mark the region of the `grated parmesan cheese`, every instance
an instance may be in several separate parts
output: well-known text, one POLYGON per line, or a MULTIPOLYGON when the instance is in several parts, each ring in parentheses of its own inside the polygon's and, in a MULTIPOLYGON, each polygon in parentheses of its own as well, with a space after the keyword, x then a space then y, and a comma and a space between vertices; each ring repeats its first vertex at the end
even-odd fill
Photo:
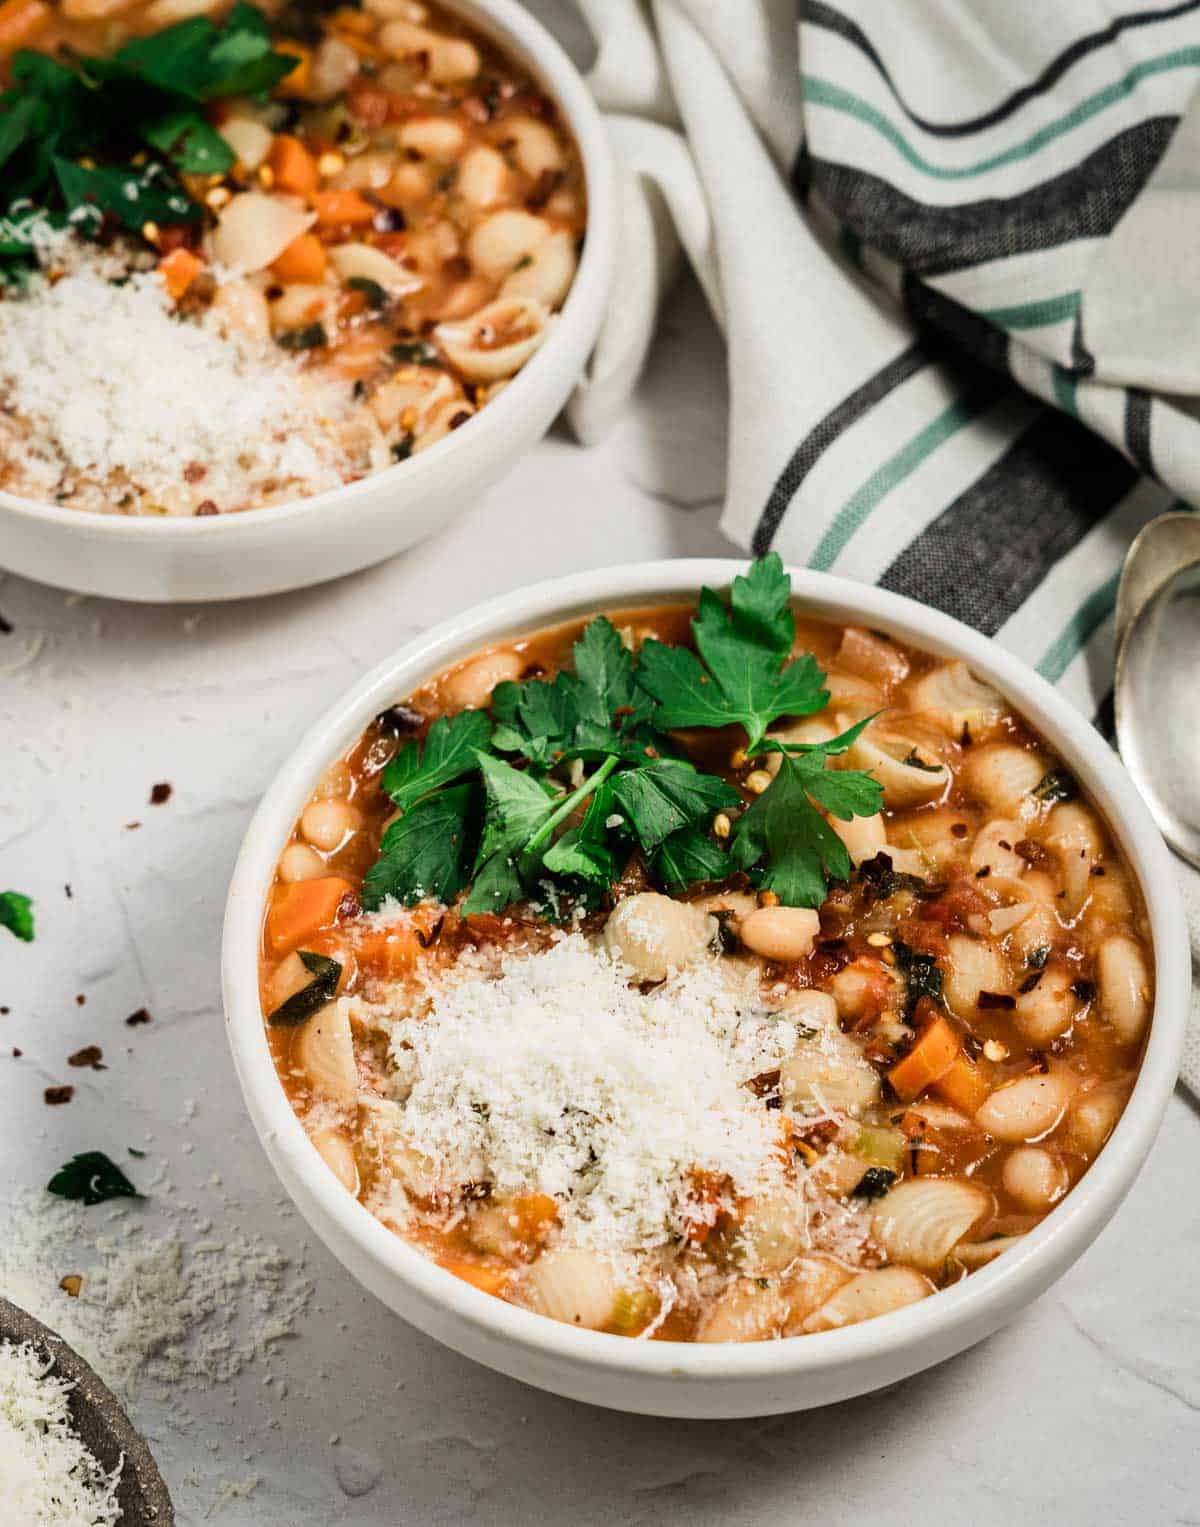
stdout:
POLYGON ((219 330, 211 316, 202 321, 176 316, 158 272, 133 270, 114 281, 107 266, 76 257, 57 278, 36 273, 25 292, 0 303, 0 485, 26 496, 66 499, 88 509, 190 514, 207 499, 223 510, 338 486, 350 471, 342 426, 351 399, 346 383, 322 383, 270 344, 252 344, 219 330))
POLYGON ((453 1194, 472 1182, 489 1181, 499 1192, 543 1192, 558 1198, 565 1239, 611 1253, 643 1252, 665 1245, 686 1228, 696 1172, 729 1181, 731 1196, 759 1192, 783 1172, 777 1121, 745 1083, 781 1063, 797 1044, 796 1025, 765 1008, 754 972, 707 957, 644 993, 614 956, 572 933, 542 952, 505 954, 497 973, 462 963, 429 989, 428 1013, 395 1017, 391 1024, 391 1051, 400 1106, 398 1129, 403 1145, 428 1161, 437 1193, 453 1194))
POLYGON ((52 1361, 47 1361, 31 1343, 20 1345, 0 1343, 0 1483, 5 1521, 23 1527, 113 1527, 122 1515, 116 1494, 121 1474, 120 1465, 109 1476, 73 1430, 67 1400, 74 1385, 54 1373, 52 1361))

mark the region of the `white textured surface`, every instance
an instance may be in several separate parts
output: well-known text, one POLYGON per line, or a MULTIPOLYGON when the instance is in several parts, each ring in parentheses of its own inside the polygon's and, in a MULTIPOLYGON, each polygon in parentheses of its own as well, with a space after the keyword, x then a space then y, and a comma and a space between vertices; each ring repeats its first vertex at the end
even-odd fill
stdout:
MULTIPOLYGON (((36 895, 41 930, 34 946, 0 946, 0 1158, 11 1182, 38 1187, 72 1150, 105 1147, 147 1183, 165 1157, 180 1192, 230 1231, 260 1232, 306 1259, 317 1288, 310 1324, 271 1359, 287 1390, 251 1367, 236 1384, 188 1396, 189 1428, 149 1391, 135 1413, 151 1433, 185 1525, 210 1519, 231 1527, 413 1527, 434 1523, 681 1525, 910 1524, 919 1519, 1133 1524, 1195 1522, 1200 1470, 1195 1440, 1200 1397, 1200 1233, 1194 1195, 1200 1128, 1189 1105, 1177 1096, 1149 1166, 1111 1228, 1059 1286, 1011 1328, 968 1354, 884 1394, 792 1418, 712 1424, 644 1420, 591 1410, 522 1388, 438 1347, 353 1286, 282 1201, 241 1105, 221 1026, 217 964, 222 896, 241 834, 259 793, 304 727, 365 669, 416 631, 488 595, 574 569, 643 557, 729 553, 715 526, 722 482, 725 404, 719 347, 698 296, 690 291, 668 311, 664 339, 636 406, 607 445, 585 453, 557 434, 439 540, 343 583, 263 602, 195 612, 70 600, 14 578, 0 580, 0 608, 17 629, 0 639, 0 882, 36 895), (65 1056, 87 1042, 103 1046, 109 1071, 68 1070, 65 1056), (46 1109, 41 1088, 68 1080, 78 1089, 70 1106, 46 1109), (150 785, 166 779, 176 790, 167 806, 148 806, 150 785), (144 1004, 155 1016, 151 1026, 127 1030, 123 1017, 144 1004), (152 1159, 128 1163, 124 1145, 146 1146, 152 1159), (18 673, 6 666, 42 642, 18 673)), ((152 1199, 141 1212, 156 1226, 163 1211, 152 1199)))

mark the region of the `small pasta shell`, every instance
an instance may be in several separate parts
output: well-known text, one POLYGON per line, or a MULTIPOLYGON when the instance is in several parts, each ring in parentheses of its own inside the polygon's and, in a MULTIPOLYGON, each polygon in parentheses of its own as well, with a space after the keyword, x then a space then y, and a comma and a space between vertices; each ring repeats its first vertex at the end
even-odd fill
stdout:
POLYGON ((1092 869, 1103 856, 1105 845, 1103 832, 1094 811, 1078 802, 1066 802, 1055 806, 1046 821, 1042 836, 1046 846, 1058 859, 1066 892, 1066 911, 1073 916, 1080 910, 1091 891, 1092 869))
POLYGON ((1022 1239, 1022 1233, 1005 1236, 994 1236, 982 1241, 965 1241, 954 1247, 951 1254, 953 1259, 969 1270, 974 1270, 987 1264, 1022 1239))
POLYGON ((357 1073, 349 1018, 343 1003, 335 1001, 328 1004, 308 1020, 301 1031, 295 1050, 295 1058, 304 1071, 313 1090, 339 1102, 355 1100, 357 1090, 357 1073))
POLYGON ((871 771, 883 789, 885 802, 889 807, 906 808, 932 801, 943 795, 952 776, 943 761, 931 754, 923 739, 884 730, 874 723, 859 737, 846 755, 847 767, 871 771))
POLYGON ((524 258, 530 257, 551 231, 551 226, 542 218, 520 209, 506 209, 492 213, 474 228, 467 242, 467 254, 473 268, 488 279, 499 282, 509 276, 524 258))
POLYGON ((1070 1184, 1069 1175, 1060 1157, 1053 1152, 1037 1146, 1018 1146, 1007 1155, 1002 1172, 1002 1185, 1006 1191, 1030 1212, 1044 1212, 1065 1194, 1070 1184))
POLYGON ((892 1189, 880 1202, 872 1221, 872 1234, 894 1262, 907 1263, 925 1270, 940 1269, 951 1250, 992 1208, 992 1195, 980 1186, 963 1180, 928 1177, 904 1181, 892 1189))
POLYGON ((357 1197, 359 1185, 358 1167, 352 1143, 345 1131, 340 1129, 325 1129, 316 1132, 311 1137, 314 1145, 326 1164, 346 1189, 357 1197))
POLYGON ((781 1067, 781 1090, 785 1103, 790 1107, 811 1113, 814 1109, 857 1116, 879 1099, 881 1089, 878 1074, 863 1058, 855 1043, 833 1028, 803 1041, 781 1067))
POLYGON ((1068 1076, 1059 1069, 1043 1073, 1037 1072, 1023 1076, 999 1088, 990 1095, 975 1115, 977 1124, 996 1139, 1008 1143, 1023 1143, 1036 1141, 1049 1134, 1061 1120, 1069 1104, 1073 1088, 1068 1076))
POLYGON ((989 878, 1001 876, 1017 879, 1027 870, 1027 863, 1016 851, 1014 845, 1025 837, 1021 823, 1011 819, 999 818, 988 821, 977 834, 970 850, 970 863, 978 878, 989 878))
POLYGON ((753 1201, 741 1218, 737 1232, 738 1257, 748 1273, 756 1275, 780 1271, 792 1261, 803 1246, 805 1238, 806 1214, 804 1202, 798 1195, 781 1192, 753 1201))
POLYGON ((1102 1084, 1076 1096, 1071 1109, 1066 1130, 1070 1143, 1090 1157, 1101 1149, 1118 1121, 1128 1095, 1128 1088, 1123 1084, 1102 1084))
POLYGON ((888 688, 903 681, 909 671, 909 660, 889 639, 859 627, 845 627, 835 659, 835 663, 873 684, 888 688))
POLYGON ((918 711, 956 741, 960 739, 965 727, 974 742, 982 741, 998 728, 1005 715, 1005 703, 999 692, 975 676, 963 661, 954 661, 935 668, 923 676, 911 687, 909 702, 914 710, 918 711))
POLYGON ((897 1266, 865 1271, 852 1278, 802 1322, 802 1330, 807 1333, 836 1329, 889 1313, 916 1302, 934 1292, 934 1286, 928 1278, 913 1268, 897 1266))
POLYGON ((614 1268, 594 1253, 586 1249, 566 1246, 545 1251, 532 1265, 524 1285, 525 1298, 529 1308, 550 1318, 587 1329, 600 1329, 612 1322, 623 1286, 614 1268))
POLYGON ((549 310, 557 309, 564 300, 574 278, 578 263, 574 236, 566 230, 557 230, 541 241, 505 279, 500 289, 502 297, 534 299, 549 310))
POLYGON ((783 1335, 801 1334, 804 1320, 832 1297, 839 1289, 849 1282, 853 1274, 829 1257, 812 1256, 799 1259, 790 1270, 781 1288, 788 1307, 783 1335))
POLYGON ((988 807, 1005 817, 1026 820, 1037 813, 1039 803, 1032 793, 1046 773, 1046 762, 1036 754, 1014 744, 998 743, 969 750, 962 765, 961 780, 965 788, 988 807))
POLYGON ((847 821, 830 817, 829 825, 846 847, 852 862, 856 866, 887 850, 888 846, 886 829, 882 812, 869 817, 854 817, 847 821))
POLYGON ((1103 941, 1097 954, 1097 971, 1101 1013, 1123 1044, 1134 1044, 1141 1038, 1149 1018, 1150 1010, 1151 981, 1143 951, 1137 942, 1128 936, 1114 934, 1103 941))
POLYGON ((253 191, 236 194, 223 208, 212 236, 212 253, 216 263, 231 270, 250 273, 262 270, 274 262, 293 241, 313 225, 317 215, 283 198, 253 191))
POLYGON ((356 242, 331 247, 328 252, 330 261, 344 281, 356 278, 369 280, 376 283, 392 296, 417 290, 422 283, 419 278, 407 271, 380 249, 364 243, 356 242))
POLYGON ((521 369, 546 339, 551 320, 541 303, 526 297, 503 297, 479 310, 467 321, 440 324, 434 332, 438 342, 456 368, 470 380, 491 382, 511 376, 521 369))
POLYGON ((563 149, 558 137, 548 125, 530 117, 505 118, 503 125, 506 146, 510 146, 520 170, 534 181, 545 173, 563 170, 565 162, 563 149))
POLYGON ((736 1281, 708 1308, 695 1334, 695 1341, 706 1343, 737 1342, 765 1340, 778 1335, 789 1313, 788 1303, 779 1287, 773 1284, 764 1289, 754 1277, 736 1281))

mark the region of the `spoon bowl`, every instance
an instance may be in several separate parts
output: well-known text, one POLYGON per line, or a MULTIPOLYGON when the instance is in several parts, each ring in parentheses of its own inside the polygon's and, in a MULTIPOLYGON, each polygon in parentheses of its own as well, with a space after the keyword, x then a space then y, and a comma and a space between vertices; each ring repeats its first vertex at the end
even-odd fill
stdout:
POLYGON ((1200 516, 1189 513, 1164 515, 1146 526, 1129 551, 1119 589, 1116 630, 1118 651, 1115 691, 1116 729, 1121 756, 1168 843, 1185 860, 1200 867, 1200 657, 1200 516))

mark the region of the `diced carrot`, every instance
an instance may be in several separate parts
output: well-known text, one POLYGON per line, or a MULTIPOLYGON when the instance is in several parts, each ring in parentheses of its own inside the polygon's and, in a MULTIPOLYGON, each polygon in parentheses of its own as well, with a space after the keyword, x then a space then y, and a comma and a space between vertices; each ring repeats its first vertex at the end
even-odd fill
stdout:
POLYGON ((279 280, 288 283, 318 284, 323 280, 328 264, 328 257, 325 247, 314 233, 303 233, 291 242, 269 268, 279 280))
POLYGON ((203 261, 191 251, 181 246, 173 249, 159 261, 159 271, 163 278, 169 295, 177 303, 203 268, 203 261))
POLYGON ((41 0, 4 0, 0 7, 0 54, 7 54, 25 46, 39 34, 50 20, 52 13, 50 7, 41 0))
POLYGON ((278 957, 302 946, 320 929, 333 923, 342 900, 347 895, 354 896, 354 889, 350 882, 338 876, 328 876, 277 886, 273 892, 266 922, 266 938, 271 953, 278 957))
POLYGON ((390 980, 399 979, 413 969, 419 950, 415 929, 407 926, 397 926, 378 930, 364 936, 355 947, 360 969, 364 974, 390 980))
POLYGON ((959 1054, 948 1070, 932 1084, 933 1090, 946 1101, 970 1117, 974 1116, 988 1096, 990 1091, 988 1083, 980 1069, 964 1055, 959 1054))
POLYGON ((554 1198, 545 1194, 536 1193, 520 1196, 512 1200, 508 1206, 510 1224, 517 1239, 526 1243, 536 1243, 544 1238, 558 1218, 558 1205, 554 1198))
POLYGON ((898 1097, 903 1101, 910 1101, 916 1098, 928 1087, 947 1073, 960 1053, 958 1036, 944 1017, 939 1017, 924 1030, 908 1054, 889 1071, 888 1078, 898 1097))
POLYGON ((313 194, 312 203, 316 211, 319 224, 327 226, 342 225, 359 225, 371 222, 376 211, 357 190, 330 190, 313 194))
POLYGON ((272 47, 275 52, 295 57, 298 61, 297 66, 275 86, 275 94, 287 97, 304 98, 311 89, 313 58, 312 49, 299 42, 288 39, 272 39, 272 47))
POLYGON ((487 1267, 477 1264, 456 1260, 442 1260, 440 1265, 455 1276, 485 1292, 494 1295, 501 1295, 510 1275, 507 1270, 487 1267))
POLYGON ((274 175, 275 189, 292 193, 307 199, 316 191, 319 180, 317 162, 313 156, 299 139, 289 134, 278 134, 273 140, 267 162, 274 175))

